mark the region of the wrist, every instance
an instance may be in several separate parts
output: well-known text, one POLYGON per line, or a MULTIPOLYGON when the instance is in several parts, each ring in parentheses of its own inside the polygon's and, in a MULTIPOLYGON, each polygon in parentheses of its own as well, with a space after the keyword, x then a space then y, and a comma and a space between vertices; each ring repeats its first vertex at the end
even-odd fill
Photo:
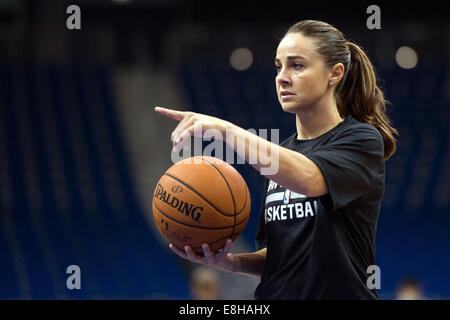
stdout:
POLYGON ((223 136, 225 142, 228 134, 234 134, 235 129, 236 127, 233 123, 226 121, 225 120, 222 124, 221 128, 221 132, 223 136))
POLYGON ((246 136, 248 132, 244 129, 232 123, 228 122, 226 122, 223 127, 223 132, 222 130, 224 142, 228 144, 231 149, 235 150, 235 149, 239 143, 244 143, 245 139, 246 141, 246 136))
POLYGON ((234 263, 232 265, 231 272, 234 273, 240 273, 242 271, 241 268, 241 260, 239 256, 239 254, 234 254, 234 263))

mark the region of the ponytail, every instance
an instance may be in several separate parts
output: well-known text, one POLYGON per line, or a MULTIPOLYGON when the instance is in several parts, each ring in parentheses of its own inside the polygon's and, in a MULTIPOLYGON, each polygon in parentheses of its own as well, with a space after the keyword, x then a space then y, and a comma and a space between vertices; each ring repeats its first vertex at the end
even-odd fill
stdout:
POLYGON ((336 90, 336 96, 339 113, 344 117, 350 114, 356 119, 362 122, 369 123, 378 129, 382 136, 384 144, 384 156, 385 160, 389 159, 396 151, 396 140, 393 134, 398 134, 397 130, 391 126, 391 122, 386 113, 386 106, 387 102, 382 91, 378 86, 376 82, 376 76, 372 65, 369 59, 363 50, 357 45, 350 42, 345 42, 349 49, 351 58, 345 78, 340 83, 336 90))
POLYGON ((356 44, 346 41, 344 36, 339 30, 325 22, 313 20, 303 20, 291 26, 288 30, 286 34, 293 33, 300 33, 305 36, 317 39, 318 52, 324 59, 327 66, 331 68, 338 63, 342 63, 345 67, 345 72, 343 77, 335 89, 335 94, 338 111, 343 118, 349 115, 362 122, 368 123, 374 126, 380 133, 383 139, 384 145, 384 160, 388 159, 396 152, 396 140, 393 134, 398 135, 397 130, 391 126, 391 122, 386 113, 386 108, 387 102, 382 91, 377 85, 377 81, 373 66, 369 59, 362 49, 356 44))

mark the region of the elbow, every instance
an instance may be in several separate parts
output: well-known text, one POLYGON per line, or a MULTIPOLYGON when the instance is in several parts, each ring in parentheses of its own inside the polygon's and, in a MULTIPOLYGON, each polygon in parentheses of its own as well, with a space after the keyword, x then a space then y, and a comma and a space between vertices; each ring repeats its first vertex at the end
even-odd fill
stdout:
POLYGON ((302 188, 303 190, 303 194, 308 197, 319 197, 324 195, 328 193, 328 189, 323 175, 318 167, 316 167, 307 172, 305 182, 302 188))
POLYGON ((290 153, 287 162, 280 168, 285 168, 282 171, 282 175, 284 182, 289 182, 284 185, 294 192, 299 193, 308 197, 319 197, 328 193, 326 182, 322 172, 315 162, 303 155, 294 151, 289 150, 290 153))

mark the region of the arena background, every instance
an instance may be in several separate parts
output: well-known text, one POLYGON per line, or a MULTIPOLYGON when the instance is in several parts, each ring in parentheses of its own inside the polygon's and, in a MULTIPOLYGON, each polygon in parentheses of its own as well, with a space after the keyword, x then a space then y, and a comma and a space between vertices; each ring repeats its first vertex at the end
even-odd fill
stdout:
MULTIPOLYGON (((387 162, 386 191, 378 227, 376 261, 381 271, 381 299, 395 299, 399 283, 412 277, 422 285, 424 299, 450 299, 450 166, 450 107, 450 27, 443 4, 399 2, 394 5, 382 2, 360 2, 356 4, 340 1, 208 2, 172 0, 72 0, 1 0, 0 8, 0 299, 192 299, 190 279, 194 265, 182 261, 172 253, 153 225, 151 207, 152 194, 158 178, 172 163, 170 134, 176 123, 153 112, 155 104, 216 115, 246 128, 278 128, 281 141, 295 131, 295 120, 282 112, 275 95, 273 62, 277 43, 290 25, 302 19, 319 19, 333 24, 366 50, 376 68, 381 85, 390 101, 389 114, 399 132, 397 153, 387 162), (81 7, 81 30, 68 30, 66 9, 71 3, 81 7), (368 30, 366 7, 375 3, 381 8, 381 30, 368 30), (77 264, 81 270, 81 289, 68 290, 66 268, 77 264), (397 51, 407 45, 418 55, 417 65, 409 70, 401 66, 411 51, 397 51), (238 70, 229 64, 233 52, 233 62, 246 70, 238 70), (244 47, 249 51, 233 51, 244 47)), ((254 250, 254 239, 260 207, 263 179, 249 165, 235 166, 248 182, 252 198, 251 217, 247 227, 233 247, 234 253, 254 250)), ((217 272, 221 299, 251 299, 257 279, 217 272)))

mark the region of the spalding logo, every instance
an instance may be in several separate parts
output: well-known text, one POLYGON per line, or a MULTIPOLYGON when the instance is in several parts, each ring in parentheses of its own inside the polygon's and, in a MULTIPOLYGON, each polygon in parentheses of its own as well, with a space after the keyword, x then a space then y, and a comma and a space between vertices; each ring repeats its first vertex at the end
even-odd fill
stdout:
POLYGON ((173 193, 179 193, 183 191, 183 187, 179 185, 175 185, 177 186, 172 187, 172 189, 171 189, 173 193))
MULTIPOLYGON (((172 207, 177 209, 178 212, 183 213, 187 216, 190 216, 195 222, 201 223, 200 218, 203 211, 203 207, 195 206, 177 198, 170 193, 169 193, 159 184, 158 184, 154 194, 154 198, 156 198, 164 202, 172 207)), ((173 193, 179 193, 184 189, 182 187, 177 185, 172 188, 173 193), (176 192, 174 190, 174 189, 178 191, 176 192)))

